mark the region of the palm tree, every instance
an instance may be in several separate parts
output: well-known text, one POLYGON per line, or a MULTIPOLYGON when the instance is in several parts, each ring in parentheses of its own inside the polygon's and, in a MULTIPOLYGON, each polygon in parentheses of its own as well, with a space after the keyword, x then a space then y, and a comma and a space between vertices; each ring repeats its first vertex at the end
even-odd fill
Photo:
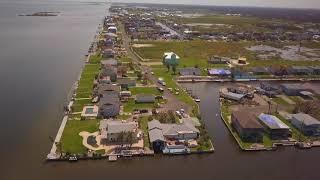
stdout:
POLYGON ((121 132, 120 132, 117 138, 117 140, 120 144, 120 147, 123 147, 124 142, 126 133, 123 131, 121 132))
POLYGON ((135 141, 135 136, 134 132, 131 131, 127 133, 126 141, 129 145, 129 148, 131 148, 131 147, 135 141))

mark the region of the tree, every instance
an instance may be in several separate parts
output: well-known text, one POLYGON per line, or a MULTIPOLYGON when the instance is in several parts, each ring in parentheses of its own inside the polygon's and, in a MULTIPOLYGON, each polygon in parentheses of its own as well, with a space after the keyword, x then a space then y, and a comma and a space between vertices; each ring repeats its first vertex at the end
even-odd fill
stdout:
POLYGON ((125 139, 126 134, 123 130, 122 132, 120 132, 117 138, 117 141, 120 143, 121 147, 123 146, 125 139))
POLYGON ((172 69, 175 76, 176 73, 176 66, 174 66, 176 65, 172 66, 172 69))
POLYGON ((169 73, 170 70, 170 65, 168 64, 166 64, 166 66, 168 70, 169 73))
POLYGON ((126 137, 126 141, 129 145, 129 147, 130 149, 132 145, 135 141, 135 136, 134 132, 130 131, 131 132, 128 132, 126 137))

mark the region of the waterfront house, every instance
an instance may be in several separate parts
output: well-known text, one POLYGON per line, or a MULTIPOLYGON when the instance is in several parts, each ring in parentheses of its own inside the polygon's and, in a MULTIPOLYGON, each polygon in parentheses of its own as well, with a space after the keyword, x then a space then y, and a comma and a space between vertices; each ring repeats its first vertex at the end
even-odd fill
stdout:
POLYGON ((263 140, 263 133, 264 131, 262 126, 258 121, 255 115, 250 112, 251 111, 242 110, 240 111, 233 111, 231 117, 232 125, 235 130, 244 142, 262 142, 263 140))
POLYGON ((246 95, 244 94, 237 93, 231 92, 226 89, 222 89, 220 92, 220 97, 230 100, 231 100, 235 101, 240 102, 244 99, 246 95))
POLYGON ((226 64, 230 62, 230 58, 221 57, 217 56, 212 56, 208 61, 208 63, 213 64, 226 64))
POLYGON ((172 66, 177 66, 179 64, 180 58, 178 55, 173 52, 165 52, 163 56, 163 62, 164 64, 168 64, 172 66))
POLYGON ((293 114, 292 117, 291 122, 297 129, 305 134, 305 135, 310 136, 320 136, 320 121, 309 115, 304 113, 299 113, 297 114, 293 114))
POLYGON ((120 87, 121 86, 122 89, 129 89, 131 87, 135 87, 136 85, 136 80, 128 78, 118 78, 117 83, 120 87))
POLYGON ((307 75, 312 74, 313 70, 308 67, 304 66, 292 66, 292 67, 288 69, 289 74, 296 75, 307 75))
POLYGON ((117 67, 118 65, 118 61, 114 59, 109 59, 105 60, 102 60, 101 63, 101 67, 103 68, 109 66, 117 67))
POLYGON ((108 31, 109 33, 113 33, 116 34, 117 32, 117 27, 113 26, 109 26, 111 27, 108 27, 108 31))
POLYGON ((208 75, 213 76, 223 77, 227 77, 231 76, 231 71, 226 69, 219 69, 213 68, 208 70, 208 75))
POLYGON ((109 95, 104 95, 101 99, 100 97, 99 104, 99 116, 103 117, 104 118, 108 118, 117 117, 115 116, 119 115, 120 109, 120 100, 118 96, 111 94, 109 95))
POLYGON ((288 126, 275 116, 267 114, 261 113, 258 117, 259 120, 265 129, 265 130, 269 135, 271 138, 272 139, 288 139, 290 136, 291 138, 291 131, 289 126, 288 126))
POLYGON ((154 103, 155 101, 155 97, 154 95, 142 94, 138 94, 137 96, 136 94, 135 102, 138 103, 154 103))
POLYGON ((276 95, 280 94, 281 90, 280 89, 277 85, 273 85, 269 83, 263 82, 259 84, 261 85, 260 86, 256 88, 257 92, 271 98, 276 96, 276 95))
POLYGON ((98 85, 94 90, 94 95, 96 96, 103 97, 103 95, 110 94, 114 94, 115 96, 119 96, 120 88, 121 87, 116 85, 110 84, 98 84, 98 85))
POLYGON ((105 58, 114 58, 115 56, 115 51, 111 49, 105 49, 103 52, 103 53, 102 57, 105 58))
MULTIPOLYGON (((99 75, 99 80, 100 78, 99 82, 100 81, 106 80, 105 81, 111 80, 109 81, 113 82, 117 81, 117 69, 113 67, 107 66, 108 67, 104 67, 101 71, 99 75)), ((108 83, 107 81, 106 83, 108 83)))
POLYGON ((201 74, 201 70, 198 68, 190 67, 192 68, 183 68, 179 69, 179 74, 182 76, 200 76, 201 74))
POLYGON ((255 68, 251 68, 251 72, 255 75, 267 75, 271 74, 269 70, 267 69, 269 68, 261 67, 253 67, 255 68))
POLYGON ((101 144, 112 143, 126 143, 126 141, 127 141, 125 137, 120 137, 123 135, 127 135, 127 133, 133 133, 133 139, 134 141, 138 140, 138 124, 135 122, 126 122, 118 120, 113 120, 110 119, 106 120, 101 120, 100 123, 99 127, 101 138, 101 144))
MULTIPOLYGON (((151 142, 153 146, 155 151, 160 151, 162 150, 167 146, 171 144, 165 142, 174 141, 183 141, 194 140, 198 138, 200 133, 200 131, 191 123, 171 124, 167 124, 161 123, 157 120, 153 120, 149 122, 148 123, 148 129, 150 141, 151 142)), ((184 144, 182 148, 185 148, 184 144)))
POLYGON ((309 89, 308 89, 303 86, 301 85, 303 84, 284 84, 280 85, 281 88, 284 93, 289 96, 300 96, 300 92, 303 91, 313 91, 309 89))
POLYGON ((320 75, 320 66, 311 66, 313 67, 308 67, 312 70, 312 74, 316 75, 320 75))

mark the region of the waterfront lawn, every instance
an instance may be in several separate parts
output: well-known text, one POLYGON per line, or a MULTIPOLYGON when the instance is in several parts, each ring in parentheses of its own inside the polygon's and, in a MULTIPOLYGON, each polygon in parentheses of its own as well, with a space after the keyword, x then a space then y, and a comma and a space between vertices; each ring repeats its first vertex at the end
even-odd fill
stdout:
POLYGON ((77 153, 75 154, 82 153, 86 153, 87 149, 83 146, 82 142, 82 138, 79 134, 80 132, 85 131, 90 132, 90 133, 98 131, 99 121, 97 120, 68 120, 68 121, 65 127, 62 137, 62 148, 63 152, 67 153, 77 153))
POLYGON ((160 91, 155 87, 133 87, 128 89, 130 90, 128 91, 131 91, 132 95, 143 94, 150 94, 157 95, 161 95, 160 91))
POLYGON ((89 63, 94 64, 100 64, 100 63, 103 58, 98 54, 94 54, 96 55, 91 55, 89 61, 89 63))
POLYGON ((169 88, 175 89, 176 88, 180 89, 179 91, 179 95, 175 95, 177 98, 178 99, 187 104, 188 104, 192 105, 193 109, 193 114, 194 116, 198 116, 199 114, 199 110, 198 105, 185 91, 181 90, 181 87, 179 87, 174 79, 175 78, 175 74, 174 76, 171 71, 169 73, 166 68, 153 68, 153 71, 155 76, 163 78, 166 83, 166 87, 169 88))
POLYGON ((143 132, 144 143, 144 147, 152 149, 152 147, 150 145, 148 130, 148 117, 140 117, 139 120, 139 127, 143 132))
POLYGON ((129 101, 124 104, 124 109, 123 107, 124 112, 133 112, 135 108, 136 109, 151 109, 155 107, 156 105, 156 103, 137 103, 136 104, 135 99, 132 99, 132 98, 128 100, 129 101))
POLYGON ((74 102, 73 106, 72 107, 72 112, 82 112, 84 106, 88 105, 92 105, 91 99, 78 99, 77 101, 77 98, 74 102))
POLYGON ((100 65, 98 64, 86 64, 84 68, 82 73, 76 93, 76 98, 88 98, 91 96, 93 88, 94 81, 95 77, 99 72, 100 65))

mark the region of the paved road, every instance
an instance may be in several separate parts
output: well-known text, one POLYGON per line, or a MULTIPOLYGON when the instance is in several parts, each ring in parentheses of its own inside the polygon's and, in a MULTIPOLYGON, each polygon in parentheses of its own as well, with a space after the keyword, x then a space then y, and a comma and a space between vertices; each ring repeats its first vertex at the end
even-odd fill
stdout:
POLYGON ((147 72, 146 77, 149 81, 151 81, 158 87, 162 87, 164 90, 163 94, 166 99, 167 99, 167 103, 163 105, 162 106, 159 110, 162 111, 170 110, 174 110, 185 109, 187 113, 188 111, 190 114, 192 110, 192 106, 181 101, 177 99, 177 97, 170 92, 167 88, 161 85, 157 82, 158 80, 158 78, 150 73, 152 71, 150 67, 148 66, 140 65, 140 62, 138 57, 131 51, 130 44, 130 39, 126 34, 124 30, 124 27, 121 23, 120 28, 120 29, 122 33, 123 40, 123 44, 127 52, 128 56, 132 59, 134 64, 138 65, 140 68, 142 72, 147 72))

